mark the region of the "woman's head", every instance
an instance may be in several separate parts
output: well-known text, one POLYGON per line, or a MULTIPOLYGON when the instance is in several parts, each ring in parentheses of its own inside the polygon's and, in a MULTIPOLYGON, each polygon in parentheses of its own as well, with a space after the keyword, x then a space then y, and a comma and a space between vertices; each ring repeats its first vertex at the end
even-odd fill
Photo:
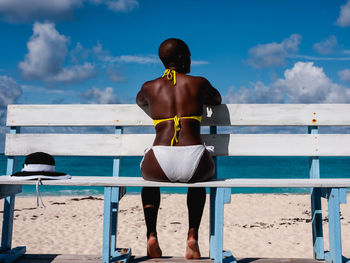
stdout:
POLYGON ((159 50, 159 56, 165 67, 168 68, 174 69, 178 72, 185 73, 190 73, 190 66, 191 62, 190 55, 191 55, 188 47, 185 42, 179 39, 171 38, 166 40, 160 45, 159 50))

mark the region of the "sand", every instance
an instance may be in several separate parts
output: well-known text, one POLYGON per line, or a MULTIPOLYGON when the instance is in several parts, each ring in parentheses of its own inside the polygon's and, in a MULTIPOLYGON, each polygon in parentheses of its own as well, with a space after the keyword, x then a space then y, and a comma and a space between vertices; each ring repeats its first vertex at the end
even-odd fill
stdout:
MULTIPOLYGON (((237 194, 232 196, 231 204, 225 205, 224 235, 224 249, 229 250, 238 258, 252 257, 289 258, 312 258, 312 236, 310 218, 310 195, 260 194, 237 194)), ((80 254, 101 255, 102 245, 103 196, 89 197, 80 196, 76 197, 69 196, 61 197, 43 196, 46 205, 45 209, 36 207, 35 197, 16 197, 14 225, 13 246, 27 246, 27 253, 72 254, 80 254)), ((163 194, 158 219, 158 234, 160 245, 165 256, 184 256, 188 224, 187 219, 186 195, 171 195, 163 194)), ((121 200, 118 227, 118 247, 131 247, 134 255, 142 256, 146 254, 146 234, 140 195, 127 195, 121 200)), ((343 255, 350 258, 350 199, 348 195, 348 204, 341 205, 342 225, 343 255)), ((200 245, 202 256, 208 256, 209 217, 208 210, 208 196, 200 230, 200 245)), ((328 222, 324 220, 325 249, 328 250, 328 222)), ((327 202, 323 199, 323 218, 327 213, 327 202)))

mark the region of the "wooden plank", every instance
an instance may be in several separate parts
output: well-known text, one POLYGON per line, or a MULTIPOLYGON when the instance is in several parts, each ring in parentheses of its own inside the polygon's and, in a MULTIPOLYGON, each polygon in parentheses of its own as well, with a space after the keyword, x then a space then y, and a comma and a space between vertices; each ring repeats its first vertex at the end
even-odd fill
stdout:
POLYGON ((26 247, 22 247, 24 246, 20 247, 13 248, 9 250, 2 252, 0 252, 0 262, 9 263, 15 262, 19 258, 26 252, 26 247))
POLYGON ((20 193, 22 192, 22 188, 19 186, 11 186, 11 187, 3 185, 0 185, 0 199, 1 199, 8 196, 18 194, 16 193, 20 193))
POLYGON ((253 263, 251 262, 258 263, 319 263, 321 262, 314 259, 302 258, 243 258, 236 261, 239 263, 253 263))
MULTIPOLYGON (((328 187, 331 188, 345 188, 350 187, 350 178, 342 179, 227 179, 204 182, 193 183, 191 184, 181 183, 161 182, 147 181, 140 177, 123 177, 101 176, 97 175, 95 176, 72 176, 72 179, 60 180, 42 180, 43 185, 53 185, 76 186, 126 186, 137 187, 141 186, 150 187, 217 187, 224 188, 247 187, 255 187, 290 188, 328 187)), ((14 180, 7 176, 0 176, 0 184, 8 184, 35 185, 37 180, 28 180, 26 181, 14 180)))
POLYGON ((82 104, 71 104, 67 105, 8 105, 7 114, 7 126, 123 126, 127 125, 132 126, 149 126, 153 125, 152 121, 144 111, 135 104, 104 105, 82 104))
MULTIPOLYGON (((222 134, 214 135, 206 134, 202 136, 206 145, 213 145, 215 148, 213 155, 218 156, 350 156, 350 134, 321 134, 316 135, 310 134, 222 134)), ((50 134, 6 134, 5 154, 11 156, 25 156, 32 152, 43 151, 55 156, 141 156, 146 148, 152 145, 154 138, 154 134, 50 134)))
MULTIPOLYGON (((319 261, 309 258, 311 259, 303 258, 270 258, 242 258, 237 260, 238 263, 319 263, 319 261)), ((141 262, 154 263, 158 262, 181 263, 213 263, 214 261, 208 258, 203 258, 196 260, 186 260, 185 258, 177 257, 169 257, 155 258, 153 259, 141 256, 136 256, 132 262, 132 263, 141 262)))
POLYGON ((62 254, 64 255, 52 254, 24 254, 20 259, 15 262, 18 263, 78 263, 82 262, 89 263, 101 263, 101 257, 96 255, 68 255, 62 254))
MULTIPOLYGON (((303 125, 307 126, 314 125, 320 126, 325 125, 350 125, 350 108, 350 104, 225 104, 209 108, 205 107, 202 125, 233 126, 265 126, 276 125, 280 126, 289 125, 303 125)), ((135 104, 100 105, 88 104, 70 104, 66 105, 8 105, 7 118, 7 126, 152 126, 153 124, 149 116, 135 104)))
MULTIPOLYGON (((17 263, 75 263, 79 262, 92 263, 101 263, 101 257, 94 255, 68 255, 46 254, 26 254, 17 261, 17 263)), ((176 257, 166 256, 159 258, 149 258, 145 256, 141 255, 136 255, 131 262, 134 263, 142 262, 153 263, 158 262, 181 263, 214 263, 210 258, 204 257, 198 260, 187 260, 182 257, 176 257)), ((319 263, 319 261, 309 258, 270 258, 241 258, 236 260, 239 263, 252 263, 250 262, 259 263, 319 263)))

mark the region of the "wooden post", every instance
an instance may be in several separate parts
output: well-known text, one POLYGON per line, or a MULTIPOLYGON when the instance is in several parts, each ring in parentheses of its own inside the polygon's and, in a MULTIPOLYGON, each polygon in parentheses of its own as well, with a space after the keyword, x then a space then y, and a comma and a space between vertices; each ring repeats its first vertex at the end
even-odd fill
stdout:
MULTIPOLYGON (((216 248, 217 240, 217 236, 215 232, 216 219, 215 215, 216 211, 216 204, 215 199, 216 201, 217 188, 210 187, 210 229, 209 246, 210 244, 209 255, 211 259, 217 258, 216 257, 216 252, 217 252, 216 248)), ((213 178, 214 180, 217 179, 217 157, 213 157, 215 165, 215 170, 213 178)), ((217 134, 217 127, 215 126, 210 126, 210 134, 217 134)))
MULTIPOLYGON (((103 230, 103 235, 102 258, 102 263, 108 263, 112 261, 124 262, 128 262, 130 258, 131 254, 131 249, 117 249, 117 229, 118 217, 119 201, 125 193, 125 187, 105 187, 104 194, 104 207, 103 230)), ((118 156, 113 159, 113 177, 119 177, 120 173, 121 157, 118 156)), ((123 127, 115 127, 115 134, 122 134, 123 130, 123 127)))
MULTIPOLYGON (((111 204, 112 211, 111 212, 111 228, 112 226, 111 233, 111 254, 112 256, 115 252, 117 245, 117 231, 118 215, 119 201, 121 198, 122 193, 121 192, 121 187, 113 187, 112 189, 111 204)), ((120 173, 121 157, 117 156, 119 157, 114 157, 113 162, 113 177, 119 177, 120 173)), ((115 134, 122 134, 124 128, 120 127, 115 127, 115 134)))
MULTIPOLYGON (((3 224, 2 228, 1 247, 1 251, 11 250, 13 226, 14 209, 15 203, 15 190, 14 193, 4 198, 4 203, 3 224)), ((17 171, 17 157, 11 156, 9 156, 7 162, 7 175, 10 175, 17 171)), ((20 128, 18 127, 12 127, 11 126, 10 131, 11 134, 15 134, 20 132, 20 128)), ((7 186, 10 187, 20 188, 18 192, 22 191, 21 190, 21 186, 7 186)))
POLYGON ((112 187, 104 187, 104 207, 103 226, 103 230, 102 251, 102 263, 109 263, 111 259, 111 237, 112 233, 111 229, 112 223, 111 216, 112 210, 111 203, 112 205, 111 199, 112 201, 112 187))
MULTIPOLYGON (((221 188, 211 187, 210 190, 210 236, 209 243, 210 247, 209 251, 211 260, 212 258, 215 263, 223 263, 223 235, 224 213, 224 203, 229 203, 231 194, 231 188, 221 188)), ((225 257, 227 262, 236 262, 229 251, 225 257)), ((215 166, 215 171, 213 179, 217 179, 217 156, 213 157, 215 166)), ((210 134, 217 134, 217 126, 210 126, 210 134)))
POLYGON ((329 253, 329 257, 326 258, 329 263, 342 263, 342 250, 341 235, 340 212, 340 192, 339 188, 333 188, 329 190, 328 201, 328 209, 329 241, 329 247, 330 251, 329 253))
MULTIPOLYGON (((324 260, 325 257, 324 252, 324 245, 322 223, 322 218, 321 195, 321 188, 311 188, 311 212, 312 224, 313 246, 313 255, 315 259, 320 260, 324 260)), ((320 178, 319 157, 317 156, 309 157, 309 174, 312 179, 320 178)), ((308 126, 308 134, 318 134, 318 126, 308 126)))

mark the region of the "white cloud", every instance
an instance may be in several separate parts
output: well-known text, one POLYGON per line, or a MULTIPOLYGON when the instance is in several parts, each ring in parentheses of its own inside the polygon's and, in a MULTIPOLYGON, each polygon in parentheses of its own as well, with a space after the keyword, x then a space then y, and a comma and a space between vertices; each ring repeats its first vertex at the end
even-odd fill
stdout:
POLYGON ((24 61, 19 63, 19 67, 22 71, 23 77, 27 79, 31 79, 46 78, 58 74, 67 54, 67 49, 66 45, 69 39, 57 31, 53 23, 40 23, 36 22, 33 27, 33 34, 27 44, 29 52, 26 56, 24 61))
POLYGON ((43 23, 36 22, 33 27, 33 34, 27 44, 28 50, 29 51, 24 60, 18 65, 22 73, 23 78, 30 80, 42 80, 46 82, 63 82, 68 83, 81 82, 95 76, 94 66, 89 63, 63 68, 63 64, 67 56, 68 51, 67 46, 69 38, 59 33, 56 29, 54 24, 49 22, 43 23))
POLYGON ((159 58, 155 55, 131 55, 111 56, 109 50, 107 50, 103 49, 102 44, 98 41, 97 45, 92 48, 92 50, 95 56, 100 60, 107 63, 111 63, 111 64, 119 62, 120 63, 127 63, 146 64, 153 64, 160 63, 160 62, 159 58))
POLYGON ((231 88, 224 98, 227 102, 233 103, 350 103, 350 89, 345 86, 335 83, 330 79, 326 75, 321 67, 314 66, 314 63, 310 62, 296 62, 292 69, 287 69, 284 73, 284 78, 278 79, 270 85, 265 85, 260 82, 253 84, 253 87, 247 88, 244 87, 237 90, 231 88))
POLYGON ((5 76, 1 76, 0 74, 0 109, 5 109, 8 104, 12 104, 16 102, 17 99, 21 96, 22 92, 21 86, 13 79, 11 77, 5 76))
POLYGON ((229 88, 228 92, 223 99, 224 103, 283 103, 283 98, 281 90, 277 89, 274 87, 265 86, 261 81, 256 83, 251 83, 252 87, 248 88, 246 87, 242 87, 238 89, 233 86, 229 88))
POLYGON ((41 20, 55 20, 64 19, 73 16, 75 9, 82 7, 87 3, 92 3, 98 5, 102 4, 106 5, 109 10, 117 12, 130 12, 139 7, 139 2, 136 0, 0 0, 0 14, 6 21, 11 23, 22 22, 27 22, 41 20))
POLYGON ((124 55, 118 56, 102 55, 100 54, 98 55, 101 60, 108 63, 117 63, 115 62, 123 63, 127 63, 146 64, 153 64, 160 63, 159 59, 154 55, 124 55))
POLYGON ((96 76, 95 66, 90 63, 86 62, 82 65, 74 65, 70 67, 62 68, 62 70, 57 74, 47 79, 50 82, 54 82, 75 83, 79 83, 96 76))
POLYGON ((20 22, 31 21, 41 19, 48 19, 52 20, 65 18, 71 16, 73 13, 74 9, 81 7, 83 3, 83 0, 49 0, 51 1, 43 0, 0 0, 0 14, 4 17, 6 21, 11 22, 20 22))
POLYGON ((33 93, 48 94, 52 94, 67 95, 74 96, 78 94, 77 91, 70 89, 69 90, 65 89, 58 89, 52 88, 48 89, 44 87, 40 86, 26 85, 21 85, 21 87, 24 93, 33 93))
POLYGON ((337 46, 338 44, 337 39, 334 35, 330 35, 328 38, 321 41, 313 45, 313 49, 317 52, 323 55, 329 54, 334 52, 334 50, 337 46))
MULTIPOLYGON (((320 57, 305 55, 288 55, 288 57, 296 59, 301 59, 317 61, 349 61, 350 59, 350 57, 320 57)), ((344 54, 347 54, 346 51, 343 51, 344 54)))
POLYGON ((70 61, 73 63, 78 63, 81 61, 86 61, 88 58, 91 52, 90 50, 83 47, 81 43, 78 42, 74 48, 74 49, 70 51, 70 61))
POLYGON ((95 87, 92 87, 81 94, 81 97, 85 100, 91 103, 108 104, 112 104, 119 103, 119 100, 112 87, 107 87, 103 90, 99 89, 95 87))
POLYGON ((345 69, 343 70, 338 72, 338 74, 341 80, 346 82, 350 82, 350 69, 345 69))
POLYGON ((114 68, 110 66, 109 68, 108 66, 107 73, 108 76, 110 81, 113 82, 123 82, 125 81, 125 77, 117 70, 114 68))
POLYGON ((13 79, 10 77, 2 75, 0 75, 0 153, 3 152, 4 146, 4 135, 6 131, 6 125, 5 127, 6 117, 6 108, 8 104, 12 104, 16 102, 19 97, 21 96, 22 92, 21 86, 13 79))
POLYGON ((139 4, 137 0, 118 0, 116 1, 107 1, 106 4, 109 9, 113 11, 122 12, 130 12, 135 9, 139 7, 139 4))
POLYGON ((284 74, 284 79, 278 79, 273 85, 282 89, 283 89, 288 97, 289 102, 294 103, 341 103, 350 102, 350 89, 335 83, 327 77, 323 70, 323 68, 315 66, 313 62, 297 62, 292 69, 287 69, 284 74))
POLYGON ((157 56, 153 55, 144 56, 138 55, 121 55, 123 56, 115 57, 115 58, 117 61, 125 63, 129 63, 146 64, 150 64, 159 63, 159 60, 157 56))
POLYGON ((340 9, 340 14, 336 22, 337 25, 343 27, 345 27, 350 26, 350 0, 348 0, 346 4, 341 6, 340 9))
POLYGON ((210 63, 208 61, 200 60, 192 60, 191 63, 192 66, 206 65, 210 63))
POLYGON ((266 44, 260 44, 256 46, 249 49, 249 57, 247 61, 251 66, 258 67, 263 67, 276 66, 284 64, 286 57, 291 54, 297 54, 302 37, 298 34, 293 34, 288 38, 284 39, 281 43, 274 42, 266 44))

